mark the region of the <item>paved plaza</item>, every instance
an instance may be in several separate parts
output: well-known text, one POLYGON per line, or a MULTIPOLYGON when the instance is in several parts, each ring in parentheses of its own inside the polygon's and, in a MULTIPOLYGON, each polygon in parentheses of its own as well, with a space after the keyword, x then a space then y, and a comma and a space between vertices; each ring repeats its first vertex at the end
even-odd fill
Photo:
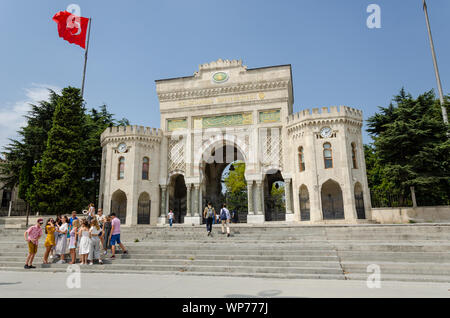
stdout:
POLYGON ((169 275, 117 274, 81 273, 81 288, 67 288, 66 281, 69 274, 63 273, 29 272, 10 272, 0 271, 0 297, 130 297, 169 297, 173 298, 202 297, 223 298, 245 297, 326 297, 427 297, 450 298, 450 284, 446 283, 388 282, 381 282, 381 289, 368 289, 365 281, 276 279, 232 277, 211 277, 203 276, 169 275))

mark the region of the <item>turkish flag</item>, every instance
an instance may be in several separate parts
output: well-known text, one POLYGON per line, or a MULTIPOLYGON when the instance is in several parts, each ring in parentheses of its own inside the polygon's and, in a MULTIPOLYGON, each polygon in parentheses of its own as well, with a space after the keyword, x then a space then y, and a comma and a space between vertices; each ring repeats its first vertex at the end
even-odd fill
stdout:
POLYGON ((61 11, 54 15, 53 19, 58 25, 58 30, 59 36, 70 43, 76 44, 85 49, 86 38, 89 19, 84 17, 80 17, 72 14, 66 11, 61 11))

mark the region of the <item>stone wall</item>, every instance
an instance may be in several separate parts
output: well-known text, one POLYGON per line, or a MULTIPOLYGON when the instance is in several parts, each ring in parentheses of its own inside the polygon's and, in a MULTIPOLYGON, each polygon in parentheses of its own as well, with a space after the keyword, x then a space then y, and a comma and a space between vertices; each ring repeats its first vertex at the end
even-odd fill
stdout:
POLYGON ((373 221, 383 224, 404 223, 416 222, 421 223, 425 222, 440 223, 445 223, 450 222, 450 206, 431 206, 429 207, 415 207, 417 208, 409 207, 385 208, 372 208, 372 217, 373 221))

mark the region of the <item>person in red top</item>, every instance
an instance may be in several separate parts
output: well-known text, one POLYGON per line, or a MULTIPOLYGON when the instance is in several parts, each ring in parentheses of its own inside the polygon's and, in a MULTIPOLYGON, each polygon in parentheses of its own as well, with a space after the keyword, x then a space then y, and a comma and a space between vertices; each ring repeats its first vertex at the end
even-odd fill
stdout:
POLYGON ((28 244, 29 253, 27 257, 25 266, 23 267, 26 269, 31 269, 36 267, 32 265, 32 264, 38 248, 38 241, 39 239, 42 235, 42 229, 41 227, 43 223, 43 219, 39 218, 36 225, 32 226, 24 233, 24 237, 28 244))

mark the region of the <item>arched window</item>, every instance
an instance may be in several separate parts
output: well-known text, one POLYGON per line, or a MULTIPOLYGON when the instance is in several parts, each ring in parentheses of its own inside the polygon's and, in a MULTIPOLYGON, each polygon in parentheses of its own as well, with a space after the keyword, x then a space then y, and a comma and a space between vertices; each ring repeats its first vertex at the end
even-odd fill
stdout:
POLYGON ((299 163, 299 170, 300 172, 305 171, 305 165, 304 154, 303 147, 299 147, 298 149, 299 163))
POLYGON ((144 157, 143 159, 142 170, 142 179, 144 180, 148 180, 149 178, 149 159, 148 157, 144 157))
POLYGON ((356 169, 358 168, 357 165, 356 151, 356 147, 355 143, 353 143, 351 144, 352 152, 352 156, 353 168, 356 169))
POLYGON ((118 178, 119 180, 124 179, 124 173, 125 163, 125 159, 124 157, 120 157, 119 159, 118 170, 118 178))
POLYGON ((330 143, 325 143, 323 146, 324 150, 323 151, 324 157, 324 161, 325 169, 332 168, 333 168, 332 152, 332 148, 330 143))

